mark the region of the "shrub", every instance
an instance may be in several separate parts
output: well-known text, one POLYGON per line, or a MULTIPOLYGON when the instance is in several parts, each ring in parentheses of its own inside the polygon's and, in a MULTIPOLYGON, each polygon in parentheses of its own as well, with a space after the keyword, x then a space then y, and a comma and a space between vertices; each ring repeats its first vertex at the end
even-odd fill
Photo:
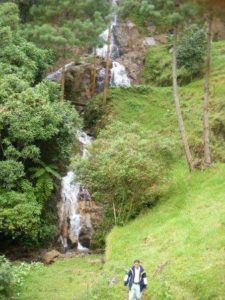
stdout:
POLYGON ((179 40, 177 52, 177 57, 178 67, 183 67, 188 70, 192 78, 197 76, 202 73, 202 69, 206 52, 207 36, 205 30, 201 28, 200 29, 198 25, 194 24, 185 29, 183 34, 179 40))
POLYGON ((29 273, 29 272, 35 268, 36 269, 40 269, 44 266, 40 263, 38 263, 34 262, 29 264, 25 263, 22 263, 18 265, 14 265, 7 260, 4 256, 0 256, 0 299, 4 300, 5 299, 11 298, 15 292, 19 293, 19 288, 23 285, 24 279, 29 273))
POLYGON ((3 299, 12 295, 12 286, 14 282, 13 270, 11 265, 9 261, 3 256, 0 256, 0 298, 3 299))
MULTIPOLYGON (((123 224, 140 213, 144 208, 149 207, 154 204, 160 194, 160 185, 165 181, 165 170, 173 160, 173 151, 175 144, 171 139, 163 138, 158 134, 152 131, 145 133, 142 131, 138 124, 134 124, 130 127, 123 123, 117 122, 102 130, 97 140, 93 144, 90 149, 90 157, 86 160, 75 159, 73 166, 80 181, 88 188, 95 200, 104 204, 105 210, 105 217, 103 230, 109 230, 113 222, 117 224, 123 224)), ((98 237, 102 238, 101 233, 98 237)))

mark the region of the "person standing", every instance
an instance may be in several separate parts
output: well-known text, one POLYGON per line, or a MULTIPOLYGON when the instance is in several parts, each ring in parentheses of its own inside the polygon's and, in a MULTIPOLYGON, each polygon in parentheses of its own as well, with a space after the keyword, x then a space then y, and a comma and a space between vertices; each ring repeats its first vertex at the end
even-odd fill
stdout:
POLYGON ((141 298, 143 289, 147 287, 147 276, 142 265, 141 266, 140 261, 139 259, 135 259, 133 265, 125 276, 124 281, 124 285, 129 287, 129 300, 140 300, 141 298))

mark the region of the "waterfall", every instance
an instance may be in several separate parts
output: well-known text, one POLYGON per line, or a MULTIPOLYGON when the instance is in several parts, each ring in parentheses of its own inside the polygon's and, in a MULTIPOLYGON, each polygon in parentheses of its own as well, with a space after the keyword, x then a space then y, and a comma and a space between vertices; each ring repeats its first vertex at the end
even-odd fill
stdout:
MULTIPOLYGON (((64 249, 67 250, 72 241, 73 244, 77 244, 77 250, 87 250, 87 248, 82 246, 79 240, 79 235, 81 231, 84 220, 81 219, 83 218, 80 214, 78 208, 78 200, 82 197, 84 201, 91 201, 90 196, 87 190, 82 187, 76 180, 76 174, 70 170, 62 180, 61 197, 59 208, 59 226, 61 233, 60 237, 61 243, 64 249)), ((77 131, 76 137, 82 146, 82 158, 87 157, 88 153, 86 147, 92 142, 92 138, 83 132, 77 131)), ((88 225, 90 230, 92 230, 90 221, 88 225)))
MULTIPOLYGON (((115 30, 114 30, 118 24, 118 19, 116 13, 113 13, 113 16, 111 24, 111 28, 112 34, 110 48, 110 57, 112 60, 112 67, 110 73, 110 86, 130 86, 131 82, 131 81, 124 66, 115 60, 120 56, 119 46, 116 42, 115 30)), ((109 32, 109 28, 100 35, 100 38, 106 43, 101 47, 97 48, 96 51, 97 56, 99 56, 105 58, 107 54, 107 48, 108 48, 107 44, 109 32)), ((98 84, 98 90, 101 90, 102 86, 103 86, 102 81, 102 74, 105 74, 105 70, 103 67, 99 72, 100 75, 98 75, 97 79, 99 79, 98 84)), ((112 8, 116 8, 117 4, 116 0, 112 0, 112 8)))
POLYGON ((112 64, 111 73, 110 86, 130 86, 130 80, 127 75, 127 73, 125 67, 121 64, 115 61, 113 61, 112 64))

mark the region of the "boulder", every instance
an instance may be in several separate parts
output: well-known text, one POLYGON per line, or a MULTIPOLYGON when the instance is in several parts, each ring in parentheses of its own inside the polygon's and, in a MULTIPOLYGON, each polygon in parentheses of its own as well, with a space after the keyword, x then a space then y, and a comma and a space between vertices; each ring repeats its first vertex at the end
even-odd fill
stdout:
POLYGON ((60 256, 60 252, 59 252, 56 250, 53 250, 46 252, 42 257, 41 259, 44 264, 49 264, 55 262, 58 257, 60 256))

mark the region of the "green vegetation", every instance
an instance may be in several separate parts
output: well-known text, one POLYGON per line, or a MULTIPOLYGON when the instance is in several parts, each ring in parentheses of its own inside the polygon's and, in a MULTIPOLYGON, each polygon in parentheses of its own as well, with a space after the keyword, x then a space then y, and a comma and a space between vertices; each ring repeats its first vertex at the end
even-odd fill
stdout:
POLYGON ((88 299, 117 300, 126 298, 127 290, 123 286, 122 282, 125 272, 132 262, 134 258, 139 257, 143 263, 148 274, 149 285, 143 296, 143 300, 174 299, 178 300, 185 299, 222 299, 225 292, 224 279, 224 264, 223 253, 225 245, 224 238, 224 217, 225 213, 224 198, 225 190, 223 180, 225 173, 225 165, 217 165, 206 172, 198 171, 191 175, 182 163, 177 165, 170 174, 172 182, 165 195, 157 205, 148 212, 139 216, 136 220, 123 227, 115 227, 107 239, 105 263, 104 268, 100 262, 100 257, 90 256, 59 261, 55 265, 31 272, 23 285, 19 299, 23 300, 30 299, 55 299, 57 294, 57 299, 69 300, 74 296, 78 300, 88 299), (115 284, 109 285, 110 280, 114 279, 115 284))
POLYGON ((41 263, 31 263, 29 264, 25 263, 13 264, 3 256, 0 256, 0 299, 3 300, 10 298, 14 295, 15 295, 15 291, 19 291, 28 273, 39 270, 43 267, 41 263))
MULTIPOLYGON (((63 259, 58 261, 52 265, 48 266, 44 266, 29 273, 24 284, 20 290, 20 295, 15 299, 22 300, 28 300, 32 299, 39 300, 47 300, 45 299, 54 300, 54 299, 61 300, 65 300, 69 299, 84 300, 93 299, 90 293, 92 287, 101 288, 97 284, 99 276, 103 275, 102 270, 103 264, 101 255, 93 255, 89 256, 83 256, 63 259)), ((107 280, 106 276, 104 280, 107 280)))
POLYGON ((134 258, 139 257, 147 270, 149 279, 149 286, 143 299, 222 299, 225 291, 224 280, 224 266, 223 253, 225 244, 224 239, 224 216, 225 212, 224 195, 225 190, 223 180, 225 173, 224 165, 218 165, 205 172, 199 171, 191 176, 183 165, 179 163, 171 174, 172 183, 166 195, 157 206, 124 227, 116 227, 107 238, 106 257, 106 263, 104 267, 105 276, 117 277, 120 283, 110 288, 101 278, 99 284, 103 285, 96 295, 96 299, 125 299, 125 292, 121 285, 124 271, 132 262, 134 258))
POLYGON ((159 134, 153 131, 144 132, 140 125, 134 123, 128 126, 121 122, 113 123, 103 131, 103 129, 100 134, 89 150, 91 155, 89 159, 81 160, 79 156, 73 165, 79 180, 89 190, 96 201, 104 204, 104 223, 102 236, 103 238, 112 226, 112 224, 123 224, 132 218, 136 217, 140 211, 153 205, 160 194, 160 186, 166 179, 166 172, 175 159, 174 153, 176 148, 176 143, 172 138, 166 139, 159 134))
MULTIPOLYGON (((90 155, 84 160, 74 158, 72 164, 81 183, 88 188, 95 200, 103 204, 105 215, 92 243, 98 247, 104 245, 106 233, 112 229, 106 239, 105 265, 101 255, 83 256, 63 259, 48 267, 38 264, 12 264, 4 257, 0 257, 0 297, 9 297, 20 300, 37 299, 73 299, 119 300, 127 297, 127 291, 122 284, 123 275, 134 259, 140 258, 148 274, 149 286, 144 295, 144 300, 183 299, 223 299, 225 293, 224 278, 224 221, 225 209, 224 200, 225 114, 223 101, 225 89, 225 42, 214 43, 212 49, 212 65, 210 95, 210 150, 209 161, 215 164, 205 170, 206 152, 204 148, 203 131, 207 134, 208 127, 203 128, 202 120, 208 110, 208 95, 205 96, 205 109, 203 114, 203 88, 202 69, 205 53, 205 32, 194 25, 183 31, 185 23, 197 15, 190 1, 179 1, 175 7, 172 0, 125 0, 121 12, 124 17, 130 17, 147 31, 151 21, 160 21, 164 31, 173 30, 173 61, 170 56, 170 45, 153 47, 148 51, 142 81, 144 85, 111 89, 106 109, 100 106, 101 95, 95 97, 89 104, 85 113, 85 126, 95 128, 97 139, 89 148, 90 155), (183 144, 190 169, 196 172, 189 173, 183 157, 177 122, 177 115, 183 144), (182 85, 178 93, 177 78, 182 85), (181 132, 183 119, 186 131, 181 132), (173 95, 177 110, 175 115, 173 95), (179 108, 179 95, 181 100, 181 112, 179 108), (174 72, 171 77, 171 64, 174 72), (173 81, 173 94, 170 86, 173 81)), ((42 41, 44 46, 51 44, 65 63, 68 52, 76 53, 74 46, 96 46, 96 37, 100 31, 108 8, 107 1, 71 1, 62 2, 57 6, 58 1, 40 1, 36 4, 32 1, 19 1, 19 9, 13 2, 0 4, 0 35, 1 41, 0 68, 0 241, 5 248, 9 244, 38 246, 51 242, 56 233, 55 196, 60 178, 60 172, 71 156, 75 130, 80 124, 80 119, 75 109, 67 102, 60 102, 59 85, 44 80, 48 67, 54 62, 55 52, 40 49, 24 37, 32 34, 36 43, 42 41), (24 24, 20 22, 19 13, 24 24)), ((64 97, 64 82, 62 77, 61 101, 64 97)), ((209 85, 206 79, 205 91, 207 95, 209 85)), ((210 63, 208 58, 208 72, 210 63)))
MULTIPOLYGON (((180 85, 184 85, 191 82, 192 80, 197 78, 201 78, 203 74, 203 66, 205 55, 206 40, 206 36, 205 31, 196 25, 192 25, 185 29, 178 42, 177 56, 178 68, 177 78, 180 85)), ((172 65, 171 45, 167 44, 154 47, 150 47, 146 55, 146 61, 142 78, 142 83, 147 84, 161 86, 172 86, 172 71, 171 63, 172 65)))
POLYGON ((55 236, 56 231, 55 220, 55 205, 52 197, 56 188, 54 183, 55 179, 60 177, 58 173, 62 164, 68 161, 74 140, 75 127, 80 124, 79 117, 75 109, 69 103, 59 104, 59 88, 57 84, 42 79, 49 65, 53 62, 52 55, 50 51, 40 49, 20 36, 19 32, 20 26, 17 6, 12 3, 5 3, 0 5, 1 28, 0 35, 3 42, 1 45, 0 62, 1 69, 0 74, 0 166, 1 170, 0 181, 0 235, 2 247, 13 242, 21 242, 33 245, 37 245, 44 242, 50 242, 55 236))

